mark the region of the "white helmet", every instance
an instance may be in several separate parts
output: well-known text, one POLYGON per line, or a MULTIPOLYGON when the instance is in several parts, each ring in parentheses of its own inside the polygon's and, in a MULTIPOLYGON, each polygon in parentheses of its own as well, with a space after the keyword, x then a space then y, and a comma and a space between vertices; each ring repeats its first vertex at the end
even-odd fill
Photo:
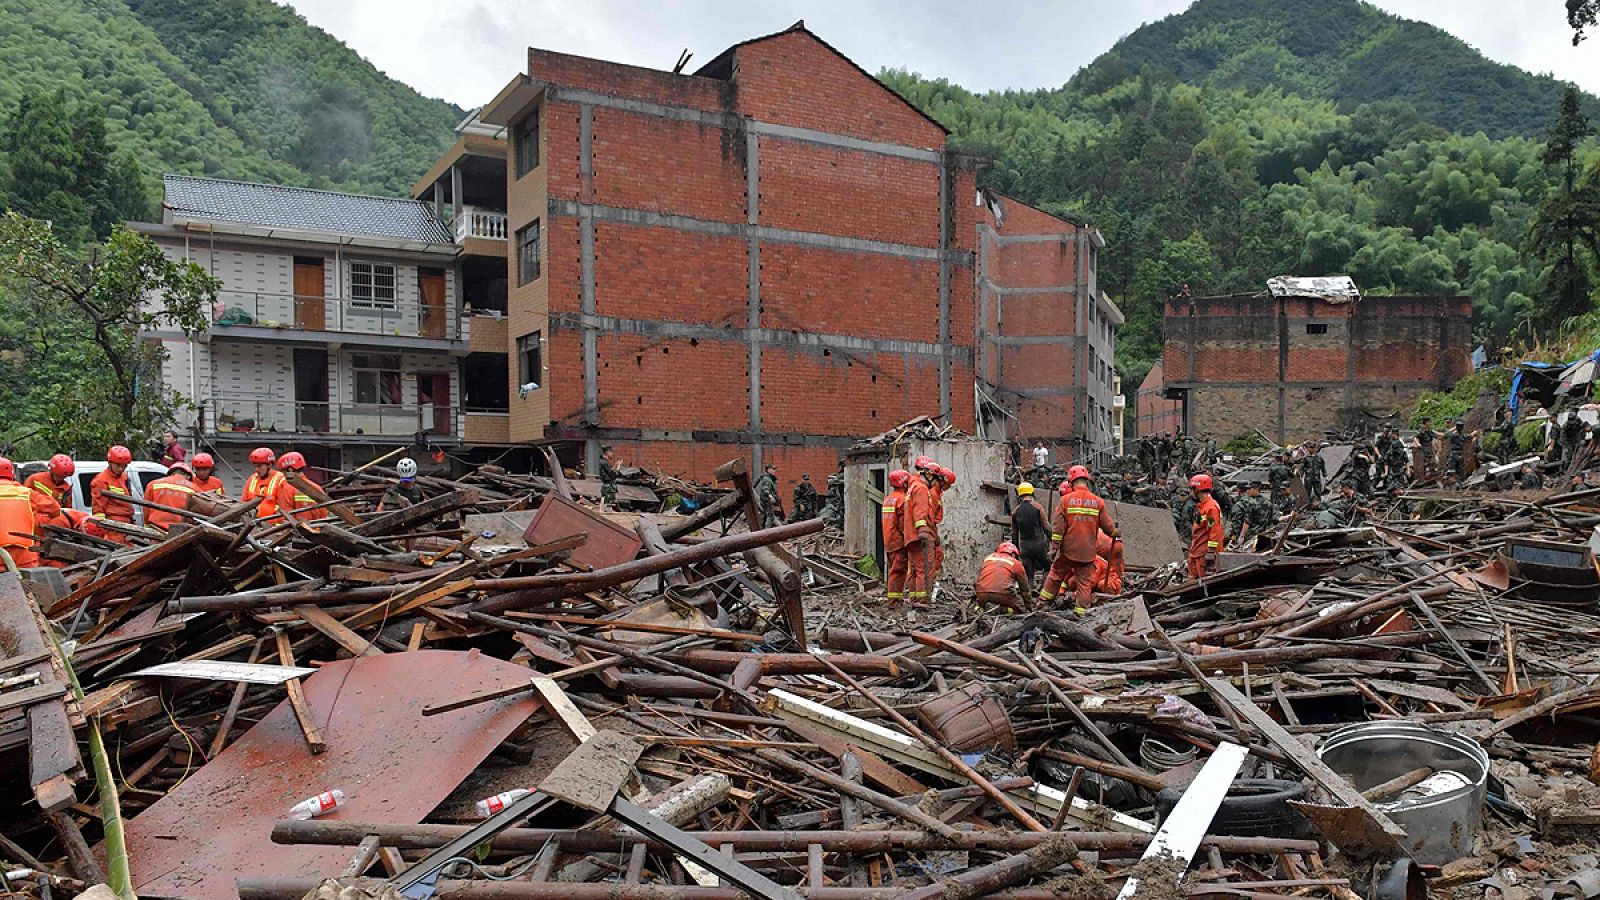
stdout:
POLYGON ((418 472, 418 467, 416 462, 412 459, 408 457, 400 460, 396 467, 399 477, 403 479, 411 479, 416 477, 418 472))

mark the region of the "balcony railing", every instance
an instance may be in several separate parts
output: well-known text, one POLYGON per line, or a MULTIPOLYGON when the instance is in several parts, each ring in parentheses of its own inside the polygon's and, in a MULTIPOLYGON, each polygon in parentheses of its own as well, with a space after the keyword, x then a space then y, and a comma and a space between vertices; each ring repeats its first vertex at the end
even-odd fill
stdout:
POLYGON ((400 299, 387 303, 280 293, 222 290, 218 292, 212 323, 217 327, 244 326, 380 336, 397 336, 453 340, 462 339, 460 322, 447 303, 433 304, 400 299))
POLYGON ((201 403, 202 429, 212 435, 245 435, 260 433, 393 437, 410 437, 420 432, 442 437, 454 437, 461 433, 460 410, 447 405, 420 405, 341 403, 245 398, 215 398, 201 403))
POLYGON ((467 206, 463 207, 454 224, 455 239, 458 243, 468 238, 479 238, 495 240, 504 240, 508 237, 506 212, 467 206))

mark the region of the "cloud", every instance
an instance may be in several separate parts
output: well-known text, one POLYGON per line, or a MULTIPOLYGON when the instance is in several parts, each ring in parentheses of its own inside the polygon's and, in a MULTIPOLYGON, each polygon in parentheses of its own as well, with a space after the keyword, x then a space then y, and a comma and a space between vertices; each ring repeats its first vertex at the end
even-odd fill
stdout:
MULTIPOLYGON (((1022 0, 1004 3, 815 0, 804 7, 772 0, 693 0, 672 4, 644 4, 626 0, 525 0, 515 4, 462 3, 442 4, 428 0, 299 0, 293 5, 307 19, 347 42, 384 72, 426 94, 469 107, 484 103, 524 66, 529 45, 653 68, 670 68, 683 48, 693 51, 692 70, 735 42, 786 28, 797 18, 871 72, 884 67, 905 68, 976 90, 1057 87, 1138 25, 1181 11, 1187 0, 1125 0, 1111 4, 1022 0)), ((1383 9, 1444 28, 1492 58, 1536 72, 1550 72, 1600 94, 1600 38, 1573 49, 1560 4, 1545 0, 1378 0, 1383 9)))

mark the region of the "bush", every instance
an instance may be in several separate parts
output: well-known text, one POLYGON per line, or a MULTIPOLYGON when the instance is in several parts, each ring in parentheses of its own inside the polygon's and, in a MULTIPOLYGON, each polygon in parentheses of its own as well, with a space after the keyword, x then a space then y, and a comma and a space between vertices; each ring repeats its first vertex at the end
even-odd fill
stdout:
POLYGON ((1235 456, 1254 456, 1264 452, 1269 448, 1266 443, 1257 433, 1255 431, 1235 436, 1220 449, 1222 453, 1235 456))
POLYGON ((1431 418, 1436 427, 1466 416, 1474 405, 1480 392, 1487 388, 1502 397, 1508 397, 1513 373, 1510 369, 1494 368, 1472 373, 1460 381, 1448 392, 1424 392, 1408 420, 1412 427, 1419 427, 1423 418, 1431 418))

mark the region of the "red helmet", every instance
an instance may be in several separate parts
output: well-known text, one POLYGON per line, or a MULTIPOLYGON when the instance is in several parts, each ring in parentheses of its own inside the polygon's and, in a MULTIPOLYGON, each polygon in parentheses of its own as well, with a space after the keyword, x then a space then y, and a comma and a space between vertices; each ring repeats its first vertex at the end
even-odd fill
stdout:
POLYGON ((48 462, 48 471, 59 479, 65 479, 75 473, 75 464, 71 457, 61 452, 51 456, 48 462))
POLYGON ((115 464, 130 464, 132 461, 132 455, 130 450, 125 446, 119 445, 115 445, 109 448, 107 455, 107 462, 115 464))
POLYGON ((215 468, 214 458, 209 453, 201 452, 195 454, 192 459, 192 464, 195 469, 206 468, 215 468))
POLYGON ((1210 475, 1202 472, 1195 475, 1191 478, 1189 483, 1192 489, 1211 491, 1213 487, 1213 480, 1210 475))
POLYGON ((275 455, 273 451, 265 447, 258 447, 250 452, 249 457, 249 462, 254 465, 264 464, 271 465, 275 460, 275 455))
POLYGON ((1064 481, 1060 483, 1058 490, 1061 496, 1066 496, 1072 489, 1072 481, 1064 481))
POLYGON ((4 457, 0 457, 0 478, 15 480, 16 476, 15 466, 11 460, 4 457))
POLYGON ((169 475, 181 472, 192 475, 189 464, 181 460, 170 463, 167 471, 169 475))
POLYGON ((1068 469, 1067 478, 1068 483, 1074 482, 1080 479, 1092 479, 1092 476, 1087 467, 1080 465, 1074 465, 1068 469))
POLYGON ((914 462, 914 469, 921 471, 938 471, 939 467, 928 455, 923 455, 916 458, 914 462))
POLYGON ((306 462, 302 454, 295 451, 291 451, 278 458, 277 463, 280 468, 285 471, 298 471, 306 468, 306 462))
POLYGON ((902 469, 898 469, 890 472, 888 476, 888 482, 892 488, 904 488, 910 483, 910 473, 906 470, 902 469))
POLYGON ((1006 541, 999 545, 997 549, 998 553, 1016 557, 1020 557, 1020 549, 1016 544, 1010 541, 1006 541))
POLYGON ((948 486, 954 486, 956 479, 956 475, 954 471, 945 467, 941 467, 939 471, 941 477, 948 486))

